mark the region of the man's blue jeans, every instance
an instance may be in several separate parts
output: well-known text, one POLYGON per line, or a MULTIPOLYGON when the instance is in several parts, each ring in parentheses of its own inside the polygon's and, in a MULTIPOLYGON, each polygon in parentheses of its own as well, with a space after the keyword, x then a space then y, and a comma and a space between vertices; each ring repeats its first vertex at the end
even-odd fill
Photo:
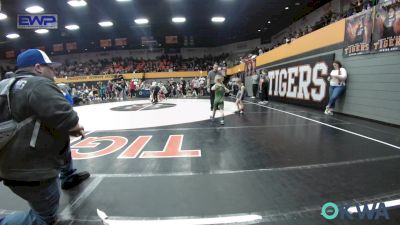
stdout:
MULTIPOLYGON (((57 215, 57 211, 59 207, 60 191, 60 179, 58 177, 42 182, 36 186, 8 186, 14 193, 28 202, 31 208, 28 212, 19 212, 9 215, 2 219, 0 219, 0 225, 46 225, 55 222, 57 215)), ((76 170, 73 167, 72 159, 70 159, 66 166, 62 168, 60 176, 61 180, 62 180, 74 174, 76 170)))
POLYGON ((327 107, 329 108, 333 108, 335 107, 335 103, 338 97, 339 97, 344 93, 346 86, 330 86, 330 87, 329 91, 330 95, 329 101, 327 107))
POLYGON ((57 177, 41 183, 37 186, 8 186, 14 193, 22 198, 28 202, 31 208, 28 212, 18 212, 7 216, 0 221, 0 225, 45 225, 53 223, 57 217, 57 211, 59 207, 60 191, 60 179, 57 177))

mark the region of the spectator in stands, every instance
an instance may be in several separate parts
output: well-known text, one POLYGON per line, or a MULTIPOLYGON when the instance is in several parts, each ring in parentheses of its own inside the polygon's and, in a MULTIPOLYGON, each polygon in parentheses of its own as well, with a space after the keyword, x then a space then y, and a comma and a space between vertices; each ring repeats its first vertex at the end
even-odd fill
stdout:
POLYGON ((346 87, 347 71, 342 66, 340 62, 338 61, 334 61, 333 64, 334 69, 332 70, 328 79, 330 81, 330 85, 329 94, 330 95, 328 105, 326 106, 325 113, 327 115, 333 115, 332 109, 333 110, 334 109, 336 100, 344 93, 346 87))
POLYGON ((123 57, 114 57, 110 59, 100 59, 96 61, 91 60, 88 62, 66 62, 66 65, 59 68, 59 75, 63 77, 68 76, 99 74, 108 74, 132 72, 160 72, 185 71, 191 71, 208 70, 214 62, 221 62, 229 56, 228 54, 222 54, 218 56, 205 55, 203 58, 193 58, 183 59, 182 56, 174 56, 170 57, 164 55, 154 60, 135 59, 132 57, 121 58, 123 57))

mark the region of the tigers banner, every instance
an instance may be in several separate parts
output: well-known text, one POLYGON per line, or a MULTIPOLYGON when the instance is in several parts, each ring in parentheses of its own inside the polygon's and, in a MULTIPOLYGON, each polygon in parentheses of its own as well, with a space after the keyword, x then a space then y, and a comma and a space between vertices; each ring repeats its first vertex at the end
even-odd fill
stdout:
POLYGON ((325 108, 329 98, 329 82, 327 78, 331 71, 334 58, 334 53, 322 56, 306 59, 284 64, 262 68, 268 71, 269 85, 269 90, 268 94, 270 99, 291 104, 295 104, 314 107, 322 109, 325 108))
POLYGON ((343 53, 344 56, 350 56, 361 55, 370 53, 370 48, 372 27, 373 21, 372 23, 373 8, 367 10, 356 15, 354 15, 346 19, 345 30, 344 46, 343 53))
POLYGON ((375 9, 374 26, 372 38, 372 44, 371 51, 376 53, 379 52, 383 52, 400 51, 400 0, 391 0, 393 1, 388 1, 382 4, 377 5, 375 9))

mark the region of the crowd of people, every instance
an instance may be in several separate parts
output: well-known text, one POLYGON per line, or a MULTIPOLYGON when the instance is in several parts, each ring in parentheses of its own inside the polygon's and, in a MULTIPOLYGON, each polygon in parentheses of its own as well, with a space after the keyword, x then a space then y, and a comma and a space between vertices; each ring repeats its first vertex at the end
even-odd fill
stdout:
POLYGON ((363 11, 368 10, 375 5, 381 3, 388 2, 388 0, 355 0, 350 3, 350 8, 343 13, 328 11, 325 15, 321 17, 319 21, 312 25, 307 25, 302 29, 293 32, 283 39, 278 45, 282 44, 289 43, 300 37, 319 29, 336 22, 340 20, 354 15, 363 11))
MULTIPOLYGON (((272 46, 263 48, 258 47, 250 51, 243 56, 243 58, 247 57, 249 54, 254 55, 259 55, 269 51, 278 47, 284 44, 288 44, 297 39, 314 31, 329 25, 338 21, 369 9, 374 6, 378 4, 389 3, 393 2, 393 0, 353 0, 350 4, 350 8, 342 13, 329 11, 324 15, 314 24, 305 25, 303 28, 292 32, 287 35, 281 40, 275 42, 272 46)), ((241 63, 238 60, 236 63, 237 64, 241 63)))
POLYGON ((143 96, 139 96, 139 92, 144 91, 151 91, 151 97, 153 102, 157 103, 159 100, 152 95, 155 92, 160 95, 163 99, 167 98, 194 97, 203 96, 207 94, 206 85, 206 77, 198 77, 187 79, 182 78, 178 79, 171 78, 164 81, 146 80, 136 79, 126 80, 121 76, 111 80, 103 82, 97 82, 94 84, 88 84, 84 83, 78 84, 73 83, 69 85, 65 84, 61 84, 61 86, 67 86, 66 90, 72 97, 75 105, 94 101, 125 100, 137 97, 145 97, 143 96))
POLYGON ((201 58, 191 58, 185 59, 180 55, 171 56, 167 55, 161 56, 154 60, 133 58, 133 56, 129 57, 114 57, 110 59, 89 60, 88 62, 67 62, 57 70, 60 77, 71 76, 94 75, 100 75, 122 73, 137 73, 160 72, 187 71, 206 71, 211 69, 214 62, 223 62, 230 54, 224 53, 216 56, 207 55, 201 58))

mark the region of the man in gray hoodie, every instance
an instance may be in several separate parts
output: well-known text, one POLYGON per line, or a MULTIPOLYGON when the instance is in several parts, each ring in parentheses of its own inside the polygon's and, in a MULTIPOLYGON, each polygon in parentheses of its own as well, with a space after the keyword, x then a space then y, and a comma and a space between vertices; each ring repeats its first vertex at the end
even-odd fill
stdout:
POLYGON ((40 225, 51 224, 56 221, 60 195, 60 171, 62 188, 66 189, 74 187, 90 176, 87 172, 78 173, 73 169, 70 148, 70 136, 83 136, 84 128, 80 125, 77 114, 66 100, 54 81, 56 73, 54 68, 61 64, 52 62, 43 51, 36 49, 28 49, 17 57, 17 69, 16 73, 17 81, 12 87, 10 93, 11 114, 13 119, 18 122, 34 115, 34 120, 20 129, 13 138, 0 152, 0 177, 5 185, 9 187, 13 192, 28 202, 31 208, 29 212, 20 212, 12 214, 0 219, 0 225, 10 224, 15 225, 40 225), (29 77, 20 78, 27 75, 32 75, 29 77))

